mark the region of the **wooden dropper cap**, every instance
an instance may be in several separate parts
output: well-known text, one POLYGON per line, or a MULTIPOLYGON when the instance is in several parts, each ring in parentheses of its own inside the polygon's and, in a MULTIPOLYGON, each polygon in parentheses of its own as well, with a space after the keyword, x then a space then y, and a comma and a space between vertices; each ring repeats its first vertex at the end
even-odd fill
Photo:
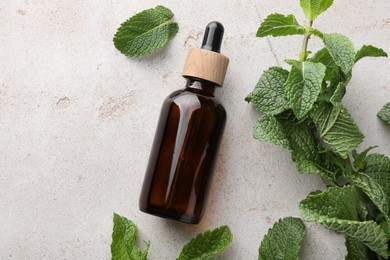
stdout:
POLYGON ((193 77, 206 80, 214 83, 222 87, 224 80, 230 59, 219 53, 222 42, 224 32, 224 28, 222 24, 218 22, 212 22, 207 25, 203 41, 201 48, 190 48, 186 60, 182 75, 184 77, 193 77))

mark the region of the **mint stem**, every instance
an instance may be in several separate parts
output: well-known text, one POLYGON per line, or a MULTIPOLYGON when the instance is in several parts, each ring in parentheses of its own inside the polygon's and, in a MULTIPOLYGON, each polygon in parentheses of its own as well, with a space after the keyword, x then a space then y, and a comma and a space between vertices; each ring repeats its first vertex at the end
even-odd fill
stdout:
MULTIPOLYGON (((308 42, 310 38, 311 34, 310 30, 309 32, 308 30, 304 35, 304 39, 303 43, 302 52, 300 55, 300 61, 302 62, 306 61, 307 57, 307 52, 308 42)), ((313 21, 310 21, 309 23, 309 27, 311 28, 313 23, 313 21)))

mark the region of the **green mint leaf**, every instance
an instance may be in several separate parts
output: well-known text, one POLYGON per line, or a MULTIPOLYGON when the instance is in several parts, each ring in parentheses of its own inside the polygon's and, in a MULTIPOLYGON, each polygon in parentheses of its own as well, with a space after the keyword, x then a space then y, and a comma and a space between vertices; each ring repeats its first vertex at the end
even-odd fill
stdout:
MULTIPOLYGON (((389 199, 390 193, 386 193, 382 185, 377 181, 382 181, 373 178, 365 174, 360 174, 351 178, 352 182, 364 192, 377 207, 384 215, 387 220, 390 220, 389 215, 390 217, 390 201, 389 199)), ((387 188, 387 192, 390 190, 387 188)))
POLYGON ((233 236, 228 226, 223 226, 218 228, 211 231, 207 231, 204 233, 198 235, 194 238, 186 245, 183 247, 182 251, 177 259, 180 260, 213 260, 217 258, 223 251, 227 247, 231 244, 233 236))
POLYGON ((305 225, 301 219, 290 217, 281 219, 272 226, 271 230, 270 228, 261 243, 259 250, 259 259, 276 260, 290 259, 289 260, 299 259, 299 253, 301 246, 303 240, 306 233, 305 225))
POLYGON ((271 143, 289 149, 289 141, 286 136, 284 131, 283 126, 274 116, 270 115, 265 115, 258 119, 253 128, 253 137, 258 140, 263 141, 269 142, 271 143))
POLYGON ((382 120, 387 123, 390 124, 390 102, 389 102, 385 104, 382 109, 378 112, 377 116, 382 120))
POLYGON ((256 35, 258 37, 274 36, 274 37, 278 36, 299 35, 303 35, 306 30, 303 26, 299 25, 295 17, 291 14, 286 16, 282 14, 275 13, 269 15, 262 23, 259 28, 256 35))
POLYGON ((136 241, 137 227, 132 221, 114 213, 113 221, 114 223, 112 237, 111 252, 112 256, 112 260, 146 260, 148 252, 149 246, 148 242, 146 249, 143 251, 137 246, 136 241))
POLYGON ((374 221, 359 221, 358 209, 364 207, 363 203, 360 199, 355 186, 351 185, 344 187, 332 187, 321 193, 311 194, 305 199, 300 202, 300 209, 306 221, 319 223, 331 230, 344 234, 361 242, 375 252, 384 257, 387 257, 387 248, 388 248, 386 235, 382 228, 374 221))
POLYGON ((352 42, 345 36, 337 33, 333 33, 331 34, 325 34, 323 39, 324 43, 330 54, 333 58, 335 62, 341 69, 345 74, 349 74, 355 62, 355 49, 352 42))
POLYGON ((337 106, 341 104, 342 99, 344 96, 346 92, 346 89, 348 82, 339 82, 334 92, 329 101, 335 106, 337 106))
POLYGON ((319 63, 315 63, 308 61, 304 62, 292 61, 292 68, 287 80, 285 87, 289 104, 293 111, 296 117, 299 119, 303 118, 312 108, 314 103, 317 99, 318 95, 320 91, 326 68, 323 64, 319 63))
POLYGON ((386 234, 388 239, 390 240, 390 223, 389 221, 385 221, 380 224, 380 225, 382 229, 383 229, 386 234))
POLYGON ((316 164, 319 158, 317 145, 313 134, 309 126, 304 123, 299 124, 293 123, 284 123, 283 127, 287 138, 289 142, 293 160, 296 164, 297 171, 301 173, 317 173, 321 174, 316 164))
POLYGON ((368 152, 375 148, 379 147, 377 146, 371 146, 369 147, 360 153, 356 153, 358 152, 356 150, 352 151, 352 155, 354 159, 354 165, 355 171, 359 171, 364 169, 366 166, 367 156, 368 152))
POLYGON ((255 88, 245 99, 247 101, 253 104, 257 110, 264 113, 273 115, 278 114, 282 112, 288 108, 287 98, 285 92, 284 85, 288 77, 289 72, 283 68, 277 67, 271 67, 263 73, 258 82, 255 88))
POLYGON ((338 83, 340 80, 340 68, 333 59, 333 58, 329 53, 328 49, 324 48, 314 54, 313 58, 310 59, 311 62, 324 64, 326 68, 324 81, 325 80, 327 80, 338 83))
POLYGON ((123 23, 121 25, 117 31, 113 39, 115 47, 126 56, 137 57, 145 56, 152 53, 165 46, 169 41, 169 40, 175 36, 179 29, 178 24, 172 21, 174 14, 167 8, 163 6, 158 6, 154 8, 145 10, 133 16, 123 23))
POLYGON ((323 39, 324 35, 322 32, 317 29, 313 28, 309 28, 309 32, 314 35, 320 38, 321 39, 323 39))
POLYGON ((311 21, 315 20, 317 17, 319 15, 325 11, 333 4, 333 0, 300 0, 300 3, 306 17, 311 21))
POLYGON ((348 254, 347 255, 345 259, 346 260, 365 260, 374 259, 376 258, 374 253, 366 246, 363 243, 356 239, 346 236, 346 246, 348 254))
POLYGON ((333 106, 332 104, 325 102, 321 102, 316 109, 312 110, 310 116, 314 123, 323 141, 335 152, 345 160, 351 152, 363 141, 364 137, 350 115, 344 107, 340 106, 333 106))
POLYGON ((351 180, 364 191, 372 201, 385 216, 387 220, 390 220, 390 158, 380 154, 371 154, 366 157, 366 164, 362 174, 351 180))
POLYGON ((365 57, 388 57, 387 53, 382 49, 380 48, 375 47, 371 45, 365 45, 356 53, 355 58, 355 63, 361 59, 365 57))
POLYGON ((390 158, 384 155, 380 154, 371 154, 366 157, 366 168, 362 171, 375 179, 378 179, 382 184, 387 186, 389 191, 389 196, 390 194, 390 158))
POLYGON ((289 141, 291 150, 293 155, 293 159, 305 158, 307 160, 313 161, 317 161, 318 157, 318 152, 317 145, 314 138, 313 134, 309 127, 304 123, 299 124, 285 124, 284 128, 287 138, 289 141))

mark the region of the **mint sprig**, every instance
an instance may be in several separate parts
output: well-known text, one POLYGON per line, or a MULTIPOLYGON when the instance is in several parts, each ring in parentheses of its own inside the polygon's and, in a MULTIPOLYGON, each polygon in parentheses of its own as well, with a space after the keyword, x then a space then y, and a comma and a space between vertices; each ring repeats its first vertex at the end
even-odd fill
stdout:
POLYGON ((217 258, 232 242, 233 236, 228 226, 223 226, 213 230, 200 234, 191 240, 188 244, 184 246, 177 260, 213 260, 217 258))
POLYGON ((112 256, 112 260, 146 260, 150 244, 148 242, 144 251, 141 250, 137 245, 136 239, 137 231, 137 226, 130 220, 126 218, 114 213, 113 221, 114 223, 112 237, 111 252, 112 256))
MULTIPOLYGON (((384 258, 389 257, 388 246, 390 238, 390 159, 383 155, 367 153, 375 147, 371 147, 359 153, 355 150, 363 142, 364 136, 350 114, 342 104, 342 100, 348 89, 348 85, 352 77, 353 66, 364 57, 387 57, 385 50, 366 44, 357 51, 349 38, 337 33, 325 33, 313 27, 314 20, 332 5, 333 0, 300 0, 301 6, 308 20, 307 24, 302 26, 293 15, 271 14, 261 24, 256 37, 298 35, 303 35, 303 46, 298 60, 285 60, 291 67, 290 71, 273 67, 264 71, 254 91, 245 99, 263 114, 256 122, 253 128, 253 135, 255 139, 268 142, 289 149, 299 173, 319 174, 328 187, 324 192, 312 192, 299 205, 305 220, 319 223, 332 230, 346 235, 347 259, 369 259, 373 257, 384 258), (319 37, 325 46, 312 56, 308 49, 310 37, 319 37)), ((390 102, 378 113, 378 117, 390 123, 390 102)), ((266 237, 263 243, 270 243, 269 247, 277 247, 278 241, 270 242, 266 237)))
POLYGON ((259 250, 259 259, 276 260, 282 259, 297 260, 299 259, 299 253, 301 245, 306 233, 305 226, 302 220, 298 218, 288 217, 279 220, 267 233, 261 243, 259 250))
POLYGON ((178 24, 172 21, 174 15, 171 10, 163 6, 157 6, 157 7, 145 10, 133 16, 120 25, 116 33, 113 40, 116 48, 125 55, 132 57, 142 57, 150 54, 165 46, 169 41, 169 40, 175 36, 179 29, 178 24))

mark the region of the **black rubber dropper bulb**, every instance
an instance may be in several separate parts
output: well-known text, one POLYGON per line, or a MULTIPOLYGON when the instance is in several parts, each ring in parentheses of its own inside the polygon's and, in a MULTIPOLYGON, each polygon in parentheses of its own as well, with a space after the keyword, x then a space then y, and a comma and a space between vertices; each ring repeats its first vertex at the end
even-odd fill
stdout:
POLYGON ((204 49, 219 53, 220 53, 220 50, 222 42, 224 32, 224 28, 222 24, 220 22, 214 21, 208 24, 205 30, 205 32, 201 49, 204 49))

